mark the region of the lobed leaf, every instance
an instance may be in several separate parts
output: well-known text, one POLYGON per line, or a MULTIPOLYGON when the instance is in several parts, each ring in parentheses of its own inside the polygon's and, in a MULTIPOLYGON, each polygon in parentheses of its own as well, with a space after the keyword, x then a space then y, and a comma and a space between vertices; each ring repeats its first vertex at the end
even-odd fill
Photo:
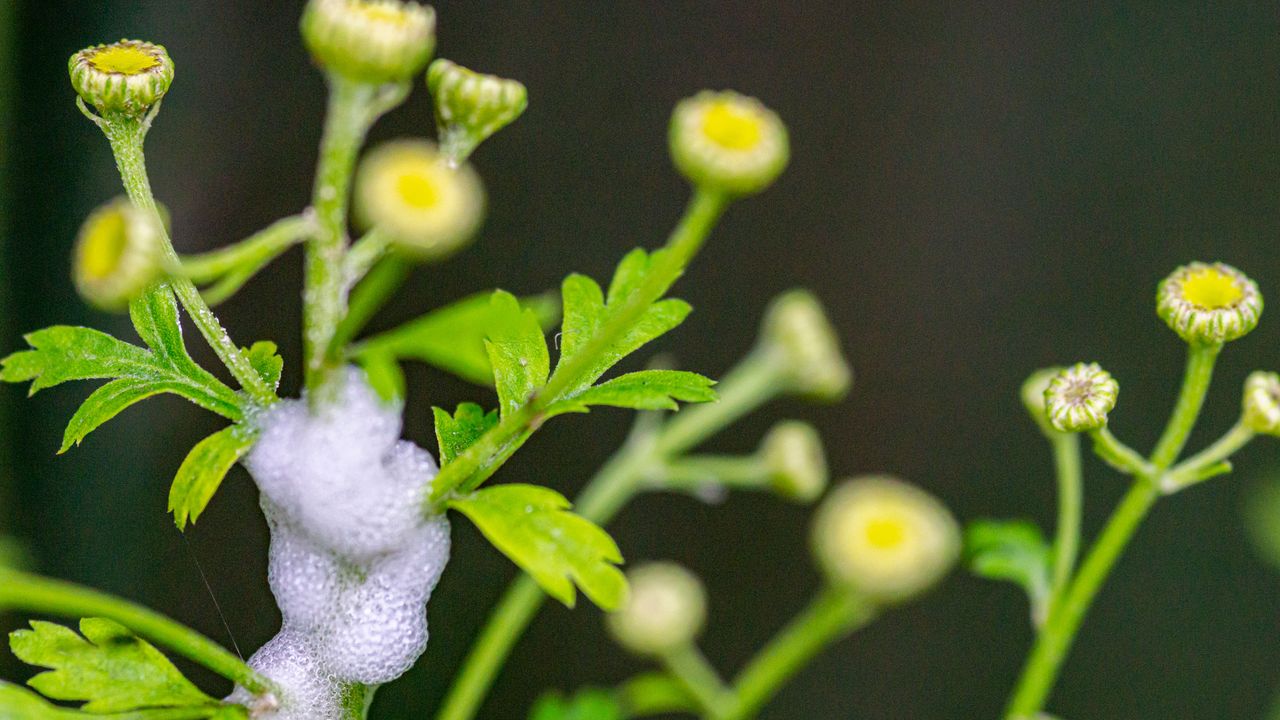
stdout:
POLYGON ((141 720, 180 717, 184 720, 248 720, 248 711, 245 707, 233 704, 211 705, 183 708, 179 711, 174 709, 147 711, 123 714, 106 714, 90 713, 54 705, 35 693, 23 687, 0 681, 0 718, 16 720, 141 720), (173 714, 181 711, 181 716, 173 714))
POLYGON ((185 458, 176 475, 170 491, 168 506, 168 511, 173 513, 175 522, 179 530, 184 530, 188 523, 194 524, 220 486, 227 473, 251 448, 255 439, 254 433, 242 425, 233 425, 200 441, 185 458))
POLYGON ((481 406, 474 403, 461 403, 452 416, 442 408, 434 407, 435 429, 438 442, 440 463, 442 467, 463 452, 482 435, 498 423, 498 414, 496 410, 486 413, 481 406))
POLYGON ((0 380, 7 382, 31 381, 30 394, 70 381, 145 375, 153 371, 154 366, 150 353, 143 349, 124 342, 107 334, 90 328, 67 326, 53 326, 23 336, 32 350, 16 352, 0 361, 0 380))
POLYGON ((593 523, 569 511, 571 504, 560 494, 547 488, 531 485, 509 484, 491 487, 449 501, 448 505, 467 516, 493 545, 524 570, 550 595, 571 608, 576 602, 575 585, 597 605, 606 610, 616 609, 626 599, 627 581, 616 565, 623 561, 616 544, 608 533, 593 523))
POLYGON ((1049 597, 1051 572, 1051 549, 1038 526, 1028 521, 979 520, 970 524, 965 533, 965 561, 971 572, 980 577, 1011 582, 1020 586, 1025 590, 1037 615, 1044 609, 1049 597))
POLYGON ((529 720, 622 720, 625 716, 622 707, 609 691, 598 689, 586 689, 578 691, 572 698, 567 698, 560 694, 553 692, 545 694, 538 700, 531 711, 529 720))
POLYGON ((250 364, 267 385, 274 391, 278 389, 283 371, 284 360, 278 353, 277 345, 273 342, 267 341, 257 341, 246 352, 246 356, 250 364))
POLYGON ((30 621, 31 629, 14 631, 10 636, 10 645, 14 654, 25 663, 50 669, 31 678, 27 683, 48 698, 65 701, 86 701, 82 709, 88 712, 115 713, 145 708, 197 706, 217 703, 182 675, 158 650, 114 621, 98 618, 84 618, 80 623, 81 635, 62 625, 40 621, 30 621))
POLYGON ((549 350, 541 327, 533 311, 522 307, 514 296, 504 291, 495 291, 490 299, 494 323, 485 342, 494 376, 495 386, 498 395, 500 415, 504 416, 522 406, 536 390, 546 383, 550 370, 549 350))
POLYGON ((182 394, 186 388, 181 384, 170 381, 141 379, 126 377, 111 381, 95 390, 79 407, 65 428, 62 444, 58 452, 63 453, 81 442, 88 434, 132 405, 151 396, 167 392, 182 394))
POLYGON ((569 409, 584 409, 592 404, 646 410, 678 410, 677 401, 690 402, 711 402, 717 397, 712 387, 715 381, 693 372, 669 370, 646 370, 626 374, 587 389, 556 405, 569 409))

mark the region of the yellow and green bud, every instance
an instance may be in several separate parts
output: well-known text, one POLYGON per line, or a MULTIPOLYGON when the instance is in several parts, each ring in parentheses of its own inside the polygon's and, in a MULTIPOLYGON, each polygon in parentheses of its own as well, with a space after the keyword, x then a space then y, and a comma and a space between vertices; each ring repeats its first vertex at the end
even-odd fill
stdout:
POLYGON ((440 143, 444 154, 457 162, 469 156, 480 143, 519 117, 527 107, 527 88, 517 81, 475 72, 445 59, 436 59, 428 68, 427 83, 433 97, 440 143))
POLYGON ((656 562, 639 566, 628 573, 630 593, 624 605, 606 618, 607 627, 612 637, 624 648, 639 655, 655 656, 679 649, 693 642, 702 631, 706 617, 706 593, 699 579, 681 566, 667 562, 656 562))
POLYGON ((669 133, 670 150, 676 167, 697 187, 734 196, 744 196, 762 191, 774 181, 787 165, 789 158, 789 142, 786 128, 776 114, 757 100, 731 91, 704 91, 679 103, 674 110, 669 133))
POLYGON ((1108 420, 1108 414, 1115 406, 1118 394, 1118 384, 1111 375, 1096 363, 1081 363, 1062 370, 1052 378, 1044 392, 1046 412, 1053 428, 1062 432, 1086 432, 1104 427, 1108 420))
POLYGON ((435 45, 435 13, 431 7, 398 0, 310 0, 304 10, 300 25, 304 42, 316 62, 326 70, 354 81, 375 84, 408 80, 424 68, 431 56, 435 45))
POLYGON ((375 227, 388 234, 400 250, 413 257, 424 260, 441 259, 464 247, 474 236, 483 217, 485 201, 481 181, 468 164, 454 166, 429 141, 404 139, 386 143, 369 152, 362 162, 356 177, 354 202, 357 221, 368 227, 375 227))
POLYGON ((1242 406, 1242 423, 1255 433, 1280 436, 1280 375, 1274 372, 1254 371, 1247 379, 1244 386, 1242 406))
POLYGON ((817 299, 806 290, 791 290, 775 298, 766 311, 762 329, 761 349, 778 362, 792 393, 825 402, 835 402, 844 397, 852 386, 853 372, 841 350, 837 333, 817 299))
POLYGON ((1234 267, 1221 263, 1194 262, 1179 268, 1160 283, 1157 292, 1157 312, 1164 322, 1188 343, 1207 344, 1220 344, 1240 338, 1256 327, 1263 309, 1263 298, 1254 282, 1234 267))
POLYGON ((73 55, 69 61, 70 79, 75 90, 80 97, 104 116, 121 115, 141 118, 167 93, 174 76, 174 65, 163 46, 142 41, 122 40, 115 43, 89 47, 73 55))
POLYGON ((768 473, 770 487, 781 496, 800 503, 809 503, 820 497, 827 487, 829 475, 824 447, 818 431, 810 424, 798 421, 782 421, 774 426, 765 437, 760 452, 768 473))
POLYGON ((163 233, 153 215, 138 208, 125 198, 118 198, 96 209, 84 222, 77 238, 73 261, 73 278, 78 292, 92 305, 107 311, 120 311, 127 307, 128 303, 160 278, 163 264, 163 233))

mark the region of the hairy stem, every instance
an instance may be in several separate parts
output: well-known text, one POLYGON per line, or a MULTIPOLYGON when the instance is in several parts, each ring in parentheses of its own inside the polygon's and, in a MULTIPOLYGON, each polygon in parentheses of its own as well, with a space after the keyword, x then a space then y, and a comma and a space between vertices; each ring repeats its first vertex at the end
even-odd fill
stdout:
POLYGON ((70 583, 10 570, 0 570, 0 609, 50 614, 76 618, 100 617, 116 621, 140 636, 161 645, 258 695, 276 691, 272 683, 220 645, 191 629, 137 604, 70 583))

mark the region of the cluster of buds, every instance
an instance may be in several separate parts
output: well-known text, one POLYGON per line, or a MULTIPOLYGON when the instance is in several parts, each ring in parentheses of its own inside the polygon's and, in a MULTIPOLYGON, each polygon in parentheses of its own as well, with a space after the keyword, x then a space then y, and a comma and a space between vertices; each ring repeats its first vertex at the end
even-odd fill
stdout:
POLYGON ((744 196, 763 191, 781 174, 789 159, 789 142, 786 128, 776 114, 757 100, 731 91, 704 91, 677 104, 671 121, 669 139, 672 156, 677 167, 695 186, 733 196, 744 196))
POLYGON ((853 381, 853 372, 840 347, 838 335, 817 299, 808 291, 794 290, 778 296, 766 311, 761 336, 760 349, 779 363, 792 393, 818 401, 833 402, 840 400, 848 393, 853 381))
POLYGON ((162 229, 154 214, 141 210, 123 196, 100 206, 83 223, 77 238, 73 259, 73 280, 80 295, 97 308, 109 311, 119 311, 161 277, 164 243, 162 229))
POLYGON ((435 13, 431 7, 398 0, 309 0, 301 20, 301 32, 306 45, 316 62, 327 71, 354 81, 375 84, 403 81, 415 75, 425 67, 433 52, 435 43, 435 13))
POLYGON ((679 649, 693 642, 702 631, 706 618, 706 593, 701 581, 686 569, 673 563, 657 562, 638 566, 627 574, 631 593, 622 608, 607 617, 606 624, 611 635, 623 648, 642 656, 659 656, 679 649))
POLYGON ((924 491, 899 479, 886 476, 867 476, 847 481, 832 491, 817 512, 813 529, 813 545, 816 556, 831 583, 849 589, 878 603, 898 602, 921 593, 939 581, 957 560, 960 547, 960 534, 956 521, 939 501, 924 491))

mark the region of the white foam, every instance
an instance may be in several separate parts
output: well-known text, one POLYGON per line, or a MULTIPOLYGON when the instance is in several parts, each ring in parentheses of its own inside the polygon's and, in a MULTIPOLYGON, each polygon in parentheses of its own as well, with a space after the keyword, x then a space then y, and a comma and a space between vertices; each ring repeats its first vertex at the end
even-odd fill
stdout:
MULTIPOLYGON (((408 670, 427 647, 426 603, 447 562, 450 548, 449 525, 444 515, 425 516, 422 509, 438 467, 429 452, 399 438, 400 418, 396 410, 382 405, 358 371, 351 370, 340 401, 314 415, 304 400, 282 400, 256 419, 261 436, 244 462, 259 486, 272 537, 269 562, 269 582, 285 620, 280 634, 251 658, 250 664, 281 685, 284 693, 279 709, 255 717, 289 720, 341 718, 342 697, 353 684, 377 685, 394 679, 408 670)), ((232 697, 244 701, 243 690, 232 697)))

